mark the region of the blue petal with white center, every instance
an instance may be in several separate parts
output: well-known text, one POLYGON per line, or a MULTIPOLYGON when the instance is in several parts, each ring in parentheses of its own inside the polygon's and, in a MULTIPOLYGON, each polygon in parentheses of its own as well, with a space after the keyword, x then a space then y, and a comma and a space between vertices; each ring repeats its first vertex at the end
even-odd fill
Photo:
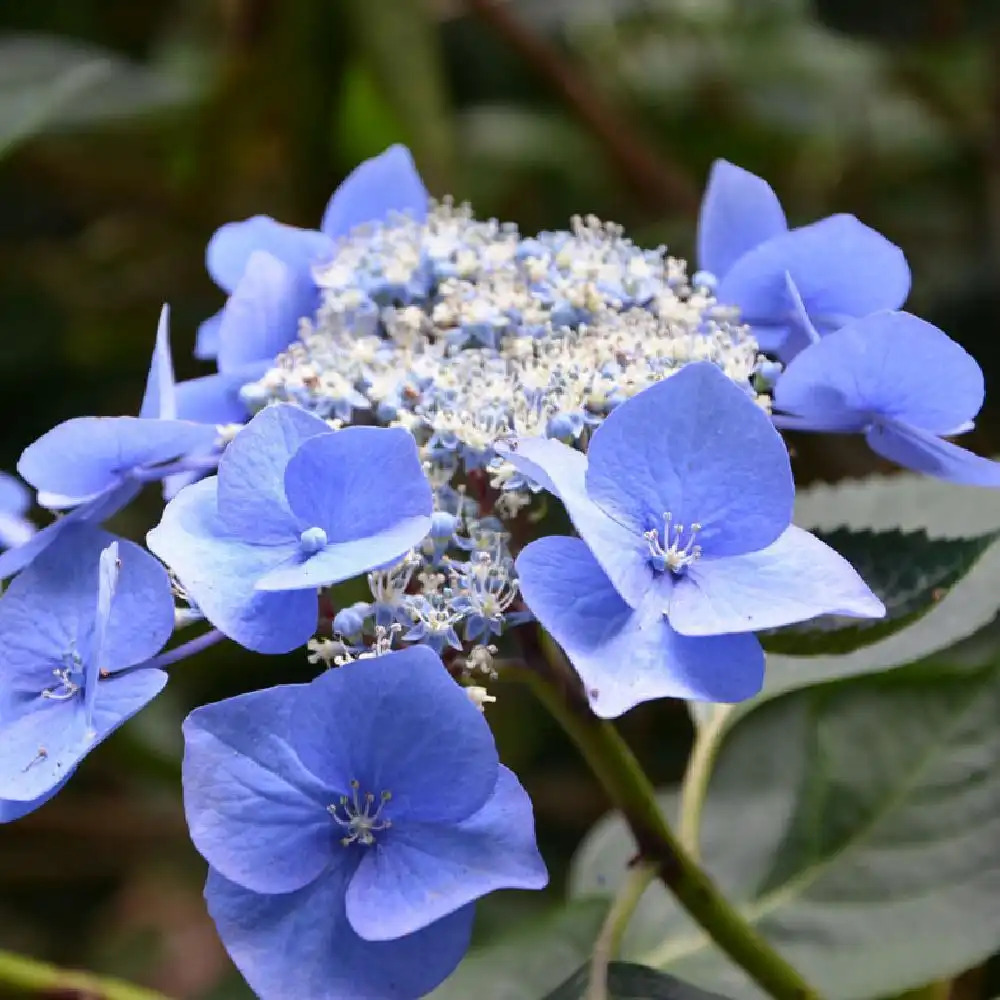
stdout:
POLYGON ((212 867, 205 893, 222 940, 247 979, 262 996, 357 997, 417 997, 451 972, 467 946, 474 899, 503 887, 541 888, 548 878, 536 847, 530 802, 512 774, 501 767, 487 722, 437 658, 427 649, 415 648, 350 663, 324 673, 309 685, 287 685, 234 698, 196 710, 185 723, 185 805, 195 844, 212 867))
POLYGON ((759 692, 764 676, 764 655, 753 635, 725 635, 694 639, 678 634, 664 616, 647 619, 624 603, 582 540, 552 536, 531 542, 518 556, 517 565, 524 599, 538 619, 563 648, 581 678, 593 711, 603 718, 614 718, 645 701, 667 697, 717 702, 741 701, 759 692))
POLYGON ((162 647, 173 629, 174 607, 169 580, 163 567, 141 548, 87 525, 73 524, 12 583, 0 600, 0 633, 4 640, 6 671, 0 685, 0 738, 5 749, 0 766, 0 800, 30 801, 41 798, 66 779, 85 754, 156 695, 167 681, 162 670, 139 667, 162 647))

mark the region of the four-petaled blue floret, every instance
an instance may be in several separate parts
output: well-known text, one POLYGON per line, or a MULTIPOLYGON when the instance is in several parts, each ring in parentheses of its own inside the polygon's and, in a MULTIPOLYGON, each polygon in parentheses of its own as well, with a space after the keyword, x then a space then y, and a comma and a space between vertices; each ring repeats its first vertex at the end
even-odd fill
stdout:
POLYGON ((476 899, 499 888, 542 889, 548 877, 535 843, 531 802, 513 774, 500 764, 488 723, 430 649, 415 647, 327 671, 310 684, 281 685, 196 709, 185 722, 184 795, 193 842, 211 866, 205 896, 223 942, 249 983, 262 998, 307 997, 311 1000, 404 1000, 426 994, 449 974, 467 949, 476 899))
POLYGON ((711 364, 693 364, 620 405, 594 434, 586 456, 560 442, 541 438, 520 440, 507 458, 562 501, 580 538, 546 537, 530 543, 516 559, 521 590, 531 611, 563 647, 584 682, 595 713, 615 717, 640 702, 665 696, 729 703, 756 694, 763 680, 763 652, 752 632, 828 614, 880 618, 886 610, 845 559, 810 534, 790 524, 794 491, 787 450, 765 413, 711 364))

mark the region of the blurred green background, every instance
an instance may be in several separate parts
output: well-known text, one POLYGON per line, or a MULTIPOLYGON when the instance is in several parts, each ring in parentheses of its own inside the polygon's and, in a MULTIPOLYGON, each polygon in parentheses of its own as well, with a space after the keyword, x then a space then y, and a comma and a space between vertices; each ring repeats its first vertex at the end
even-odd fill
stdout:
MULTIPOLYGON (((359 160, 398 140, 409 144, 432 193, 471 200, 480 215, 515 220, 524 231, 564 226, 571 214, 589 212, 621 222, 640 241, 689 257, 701 187, 712 159, 723 156, 769 178, 796 223, 836 211, 852 211, 905 249, 915 273, 910 308, 939 323, 981 361, 994 396, 971 443, 982 452, 1000 451, 1000 19, 993 0, 504 0, 3 0, 0 20, 0 466, 12 468, 22 447, 56 422, 73 415, 136 412, 161 302, 172 305, 174 354, 181 378, 207 371, 190 357, 196 325, 222 303, 203 268, 204 245, 217 225, 258 213, 313 227, 332 189, 359 160)), ((223 955, 201 903, 202 865, 186 837, 179 792, 180 718, 195 704, 262 685, 312 675, 302 656, 266 659, 223 647, 178 668, 167 692, 88 761, 66 791, 33 816, 0 830, 0 946, 133 978, 178 997, 224 999, 248 996, 223 955)), ((535 802, 541 844, 556 877, 548 897, 499 894, 480 908, 480 939, 558 898, 569 855, 604 807, 601 795, 561 737, 521 692, 501 685, 491 715, 505 760, 520 774, 535 802)), ((683 708, 662 703, 632 712, 622 727, 658 782, 678 777, 691 728, 683 708)), ((873 462, 854 441, 797 441, 799 479, 863 474, 873 462)), ((159 516, 155 495, 121 515, 115 527, 137 539, 159 516)))

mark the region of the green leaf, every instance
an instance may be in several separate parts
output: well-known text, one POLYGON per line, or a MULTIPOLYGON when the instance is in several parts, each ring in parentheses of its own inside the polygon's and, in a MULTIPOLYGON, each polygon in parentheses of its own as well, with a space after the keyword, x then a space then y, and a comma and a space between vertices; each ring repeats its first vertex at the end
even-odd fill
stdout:
POLYGON ((45 130, 86 126, 98 122, 176 105, 192 98, 195 90, 190 83, 144 67, 104 49, 83 43, 53 36, 25 33, 0 34, 0 155, 9 152, 15 145, 45 130))
MULTIPOLYGON (((719 994, 707 992, 675 978, 640 965, 629 963, 615 962, 609 964, 607 972, 607 1000, 725 1000, 719 994)), ((585 965, 556 990, 547 996, 544 1000, 585 1000, 590 979, 590 965, 585 965)))
POLYGON ((527 997, 542 997, 555 988, 588 959, 607 910, 607 901, 591 899, 575 902, 545 918, 534 921, 491 945, 472 951, 451 977, 429 996, 429 1000, 521 1000, 527 997))
POLYGON ((766 651, 801 656, 848 652, 874 643, 912 624, 933 608, 974 565, 1000 534, 995 531, 968 538, 930 538, 924 529, 913 531, 879 531, 842 528, 827 532, 817 531, 819 537, 847 559, 886 606, 886 618, 861 620, 835 616, 827 616, 796 625, 763 633, 761 639, 766 651))
MULTIPOLYGON (((743 915, 830 1000, 851 1000, 890 995, 956 974, 989 956, 1000 934, 1000 750, 1000 664, 962 666, 938 662, 806 688, 769 701, 735 723, 721 745, 702 811, 701 850, 706 867, 743 915)), ((739 998, 761 996, 675 906, 661 886, 649 888, 624 941, 623 957, 655 966, 699 985, 739 998)), ((619 820, 603 821, 574 861, 573 888, 576 893, 613 892, 634 847, 619 820)))

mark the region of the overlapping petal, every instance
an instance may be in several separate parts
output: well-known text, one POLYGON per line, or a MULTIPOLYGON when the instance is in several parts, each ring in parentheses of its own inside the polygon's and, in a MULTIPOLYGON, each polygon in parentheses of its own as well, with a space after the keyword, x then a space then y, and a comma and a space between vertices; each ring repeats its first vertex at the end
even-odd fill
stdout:
POLYGON ((404 822, 385 832, 383 848, 365 853, 346 891, 347 916, 352 928, 368 941, 386 941, 410 935, 491 892, 503 888, 541 889, 548 883, 547 871, 536 846, 531 802, 514 775, 501 765, 492 795, 476 813, 459 823, 404 822))
POLYGON ((260 895, 227 881, 216 872, 210 871, 205 892, 208 907, 227 951, 254 991, 264 998, 297 997, 312 1000, 408 1000, 426 994, 450 974, 468 948, 473 919, 473 906, 464 907, 426 928, 398 940, 370 942, 360 938, 347 921, 344 899, 345 877, 336 870, 296 892, 282 895, 260 895))
POLYGON ((615 519, 640 536, 649 529, 663 531, 664 515, 670 513, 673 525, 701 525, 696 540, 706 553, 728 555, 755 550, 773 542, 791 521, 794 487, 786 447, 763 411, 712 363, 695 363, 644 390, 614 410, 594 434, 588 450, 587 495, 615 519))
POLYGON ((482 807, 495 789, 498 760, 490 729, 482 715, 447 672, 436 654, 427 647, 416 646, 324 673, 298 693, 298 702, 292 712, 291 745, 304 766, 328 787, 347 794, 351 781, 359 782, 361 792, 379 796, 385 790, 393 795, 387 814, 396 827, 417 821, 462 821, 482 807), (460 746, 460 763, 454 756, 460 746))
POLYGON ((741 256, 767 240, 786 232, 787 226, 784 211, 772 188, 763 178, 720 158, 713 163, 701 205, 698 224, 698 265, 719 278, 723 277, 741 256))
POLYGON ((884 617, 885 608, 845 558, 808 532, 790 525, 776 542, 758 551, 733 557, 697 560, 677 581, 671 595, 668 614, 674 629, 687 636, 702 636, 755 631, 783 626, 827 614, 866 618, 884 617))
POLYGON ((679 635, 662 615, 651 618, 633 610, 624 603, 582 540, 552 536, 531 542, 516 559, 521 589, 528 607, 562 647, 580 676, 595 714, 612 719, 644 701, 665 697, 721 702, 738 701, 752 696, 761 688, 765 660, 759 642, 750 635, 725 635, 696 638, 679 635))
POLYGON ((318 878, 331 864, 357 862, 354 853, 338 850, 327 807, 337 798, 303 767, 289 745, 290 715, 298 692, 306 685, 283 685, 196 709, 184 723, 185 750, 183 768, 185 810, 193 843, 213 868, 245 888, 264 893, 287 893, 301 888, 318 878))
POLYGON ((1000 487, 1000 464, 976 454, 919 428, 893 421, 881 421, 868 429, 865 436, 870 447, 878 454, 902 466, 958 484, 985 487, 1000 487))

